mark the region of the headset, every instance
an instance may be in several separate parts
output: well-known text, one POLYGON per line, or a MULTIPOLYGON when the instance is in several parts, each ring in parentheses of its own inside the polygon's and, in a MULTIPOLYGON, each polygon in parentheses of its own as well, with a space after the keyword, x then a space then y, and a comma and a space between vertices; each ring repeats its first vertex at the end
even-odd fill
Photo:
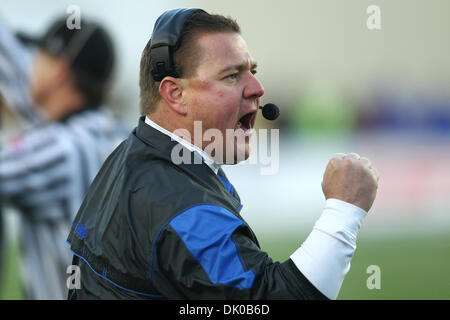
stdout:
MULTIPOLYGON (((180 76, 177 72, 173 59, 173 49, 177 46, 184 24, 189 16, 196 12, 205 12, 204 10, 196 8, 184 8, 180 9, 174 9, 164 12, 156 21, 153 32, 150 45, 150 53, 152 62, 151 69, 151 73, 154 80, 160 82, 164 77, 169 76, 179 78, 180 76)), ((260 106, 259 109, 262 109, 262 113, 265 118, 269 120, 275 120, 280 114, 279 109, 276 105, 269 103, 264 106, 260 106)))
POLYGON ((188 9, 184 8, 182 9, 175 9, 167 11, 158 18, 155 24, 151 40, 151 46, 150 51, 152 62, 152 76, 155 81, 160 81, 167 76, 179 77, 175 69, 175 65, 173 59, 173 49, 178 43, 183 26, 187 18, 192 14, 199 11, 205 12, 204 10, 195 8, 188 9))

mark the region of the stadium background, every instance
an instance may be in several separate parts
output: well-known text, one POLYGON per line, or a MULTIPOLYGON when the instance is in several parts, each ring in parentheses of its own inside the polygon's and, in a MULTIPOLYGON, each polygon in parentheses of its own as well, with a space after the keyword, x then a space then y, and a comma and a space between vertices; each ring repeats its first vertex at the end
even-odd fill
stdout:
MULTIPOLYGON (((208 11, 235 17, 241 26, 250 51, 259 64, 257 77, 262 81, 266 92, 261 103, 273 102, 279 105, 283 114, 275 124, 259 119, 258 128, 280 128, 279 169, 275 175, 261 175, 261 168, 267 165, 246 163, 225 169, 230 179, 239 191, 244 205, 243 215, 255 231, 263 247, 276 260, 284 260, 299 246, 309 233, 323 206, 323 197, 320 184, 327 161, 335 152, 355 152, 369 157, 380 172, 380 184, 376 201, 360 232, 357 250, 338 299, 450 299, 450 90, 450 2, 443 0, 427 1, 349 0, 255 1, 184 1, 180 0, 150 1, 133 0, 124 5, 123 1, 66 1, 46 0, 35 2, 23 0, 12 1, 1 0, 0 15, 12 28, 40 34, 54 16, 64 14, 69 5, 74 4, 81 8, 81 17, 92 17, 104 23, 113 34, 118 52, 118 66, 109 102, 116 112, 133 127, 138 121, 138 76, 140 55, 151 34, 155 20, 164 10, 179 7, 201 7, 208 11), (381 30, 367 30, 367 7, 374 4, 381 8, 381 30), (366 285, 369 265, 378 265, 381 271, 381 289, 369 290, 366 285)), ((0 279, 0 299, 22 299, 23 295, 18 281, 17 218, 12 211, 7 215, 9 246, 5 272, 0 279)))

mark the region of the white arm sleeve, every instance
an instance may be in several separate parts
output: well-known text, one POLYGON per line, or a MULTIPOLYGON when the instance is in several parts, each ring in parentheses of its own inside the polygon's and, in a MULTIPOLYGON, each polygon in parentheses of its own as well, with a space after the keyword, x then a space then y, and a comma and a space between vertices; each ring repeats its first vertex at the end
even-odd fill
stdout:
POLYGON ((363 219, 367 214, 364 210, 352 204, 336 199, 328 199, 322 214, 315 224, 313 230, 303 244, 290 257, 293 262, 306 278, 322 293, 330 299, 336 299, 342 284, 345 276, 350 268, 350 262, 356 248, 356 238, 363 219))

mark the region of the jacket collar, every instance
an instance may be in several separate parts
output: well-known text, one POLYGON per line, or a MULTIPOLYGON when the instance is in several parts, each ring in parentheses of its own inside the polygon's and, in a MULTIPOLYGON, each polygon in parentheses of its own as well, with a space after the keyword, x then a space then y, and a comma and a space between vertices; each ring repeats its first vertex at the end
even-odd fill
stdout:
MULTIPOLYGON (((184 150, 183 151, 185 155, 189 155, 189 162, 180 164, 177 166, 191 176, 201 180, 209 185, 215 190, 222 192, 231 198, 237 211, 240 211, 241 204, 238 195, 237 198, 230 195, 220 178, 216 175, 206 163, 191 151, 184 146, 181 145, 184 150)), ((173 150, 179 143, 173 140, 167 135, 145 123, 145 116, 139 119, 139 122, 135 132, 136 137, 159 151, 159 156, 165 160, 173 163, 171 155, 173 150)), ((222 169, 220 172, 223 178, 227 179, 222 169)))
POLYGON ((198 155, 199 159, 203 159, 205 163, 209 166, 211 170, 213 170, 216 175, 220 169, 220 165, 216 163, 209 155, 200 148, 187 141, 166 129, 160 126, 154 122, 147 116, 144 121, 147 124, 151 126, 155 129, 170 137, 172 140, 176 141, 185 147, 192 152, 198 155))
POLYGON ((173 149, 178 143, 177 141, 173 141, 170 137, 148 125, 145 122, 145 116, 139 118, 139 122, 137 128, 135 129, 135 133, 138 138, 142 140, 147 144, 155 148, 163 154, 167 158, 171 161, 171 154, 173 149))

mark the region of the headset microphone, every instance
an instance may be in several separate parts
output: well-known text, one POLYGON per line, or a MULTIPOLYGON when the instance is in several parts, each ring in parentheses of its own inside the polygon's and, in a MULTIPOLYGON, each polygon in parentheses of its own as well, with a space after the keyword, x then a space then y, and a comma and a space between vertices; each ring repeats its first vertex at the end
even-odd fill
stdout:
POLYGON ((270 103, 267 104, 258 108, 262 109, 262 114, 266 120, 273 120, 277 119, 280 114, 279 108, 274 104, 270 103))

